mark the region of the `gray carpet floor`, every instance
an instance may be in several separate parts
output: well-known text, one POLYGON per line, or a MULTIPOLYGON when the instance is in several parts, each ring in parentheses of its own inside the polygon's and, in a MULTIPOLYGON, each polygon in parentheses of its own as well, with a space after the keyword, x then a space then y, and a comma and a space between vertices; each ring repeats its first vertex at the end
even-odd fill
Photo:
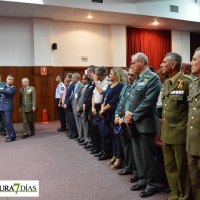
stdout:
MULTIPOLYGON (((5 138, 0 135, 0 153, 1 157, 0 180, 39 180, 39 198, 25 198, 20 197, 16 198, 0 198, 1 199, 10 200, 30 199, 53 200, 137 200, 142 199, 138 196, 140 192, 134 192, 130 191, 130 188, 133 184, 129 182, 131 175, 121 176, 117 175, 119 170, 113 170, 108 166, 106 165, 106 161, 99 161, 75 141, 70 139, 62 132, 60 133, 55 130, 59 127, 58 121, 45 124, 36 123, 36 135, 25 139, 21 139, 23 133, 22 124, 14 124, 17 135, 16 141, 9 143, 4 142, 5 138)), ((155 195, 146 199, 150 200, 166 200, 168 195, 167 195, 162 192, 155 195)))

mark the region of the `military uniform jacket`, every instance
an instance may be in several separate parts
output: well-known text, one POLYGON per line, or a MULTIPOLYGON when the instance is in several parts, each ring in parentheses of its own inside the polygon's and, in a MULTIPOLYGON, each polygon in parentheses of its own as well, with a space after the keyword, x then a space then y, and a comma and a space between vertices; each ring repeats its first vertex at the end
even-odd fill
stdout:
POLYGON ((115 111, 115 116, 119 116, 120 118, 124 117, 125 113, 125 106, 128 96, 129 98, 129 93, 131 89, 131 85, 129 84, 128 84, 123 87, 119 97, 120 98, 119 102, 115 111))
POLYGON ((132 116, 136 126, 137 130, 141 133, 152 133, 157 132, 158 128, 158 117, 157 106, 156 106, 161 87, 161 83, 159 77, 154 73, 150 71, 152 70, 147 69, 139 78, 135 80, 131 87, 131 91, 129 92, 129 96, 126 103, 125 108, 126 112, 128 109, 131 113, 132 111, 132 116))
POLYGON ((200 121, 200 80, 198 79, 196 80, 190 84, 189 88, 190 92, 187 101, 188 99, 189 110, 187 128, 187 153, 190 155, 200 156, 200 127, 199 129, 200 121))
POLYGON ((165 81, 164 86, 163 95, 162 93, 163 111, 162 115, 163 119, 162 122, 161 139, 164 143, 168 144, 181 145, 186 144, 186 128, 188 116, 188 108, 187 97, 189 94, 189 86, 192 80, 191 76, 185 75, 181 72, 171 86, 171 80, 169 79, 165 81))
POLYGON ((14 86, 8 86, 6 85, 1 92, 0 107, 0 111, 13 111, 13 99, 16 92, 16 87, 14 86))
POLYGON ((20 88, 19 104, 19 108, 21 108, 21 111, 24 112, 32 112, 32 108, 35 107, 36 109, 36 95, 35 88, 31 86, 27 86, 25 89, 24 87, 20 88))

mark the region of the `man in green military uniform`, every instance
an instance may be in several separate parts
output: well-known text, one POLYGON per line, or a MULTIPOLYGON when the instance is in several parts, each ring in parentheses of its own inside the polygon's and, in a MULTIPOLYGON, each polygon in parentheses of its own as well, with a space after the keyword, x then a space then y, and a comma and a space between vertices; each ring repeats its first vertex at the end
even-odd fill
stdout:
POLYGON ((163 141, 162 150, 163 148, 164 161, 165 169, 168 181, 171 191, 168 200, 188 200, 190 195, 190 188, 189 173, 187 165, 186 140, 186 133, 188 114, 188 110, 187 97, 189 94, 189 86, 192 80, 192 78, 180 71, 181 69, 182 58, 179 54, 171 52, 166 55, 161 65, 163 74, 168 76, 170 78, 164 82, 164 86, 162 98, 163 106, 162 118, 163 116, 161 135, 161 140, 163 141))
POLYGON ((133 153, 132 140, 128 133, 127 128, 126 130, 126 125, 124 122, 125 105, 127 100, 127 97, 129 97, 129 93, 131 90, 131 86, 133 83, 136 77, 136 76, 133 72, 132 68, 129 68, 128 73, 128 84, 127 84, 123 87, 120 95, 120 99, 117 107, 115 113, 115 124, 120 124, 123 131, 120 137, 122 144, 123 151, 124 153, 124 157, 126 165, 124 170, 123 171, 119 171, 118 174, 121 175, 133 174, 132 179, 131 177, 130 182, 135 182, 139 180, 137 172, 134 158, 133 153))
MULTIPOLYGON (((0 115, 0 134, 2 134, 2 136, 6 136, 6 131, 3 119, 1 113, 0 115)), ((1 73, 0 75, 0 89, 1 91, 4 87, 5 85, 6 87, 6 83, 5 82, 1 82, 1 73)), ((0 95, 0 100, 1 98, 1 93, 0 95)))
POLYGON ((187 127, 187 148, 186 148, 188 156, 188 162, 190 178, 193 195, 193 199, 195 200, 199 200, 200 198, 200 130, 199 126, 200 122, 200 111, 199 113, 200 107, 200 78, 199 80, 200 74, 200 49, 196 51, 191 61, 192 69, 192 74, 198 77, 197 79, 190 84, 189 88, 190 92, 188 97, 189 111, 187 127))
POLYGON ((22 86, 24 86, 20 89, 19 106, 19 110, 22 114, 23 126, 24 132, 24 136, 23 134, 22 139, 26 139, 29 136, 28 125, 31 132, 30 136, 36 135, 35 134, 34 117, 34 113, 36 109, 36 95, 35 88, 31 86, 29 86, 29 79, 27 78, 23 78, 22 81, 22 86))

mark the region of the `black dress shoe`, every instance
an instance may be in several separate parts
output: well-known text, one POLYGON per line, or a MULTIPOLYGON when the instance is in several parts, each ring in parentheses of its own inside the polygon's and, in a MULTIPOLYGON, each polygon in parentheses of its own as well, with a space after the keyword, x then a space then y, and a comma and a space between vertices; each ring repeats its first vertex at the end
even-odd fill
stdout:
POLYGON ((85 141, 84 142, 79 144, 80 145, 87 145, 89 143, 85 141))
POLYGON ((69 137, 69 139, 73 139, 78 138, 78 135, 74 135, 76 134, 72 135, 73 136, 69 137))
POLYGON ((25 139, 29 137, 29 135, 24 135, 23 134, 22 139, 25 139))
POLYGON ((14 139, 10 139, 10 138, 4 141, 7 142, 11 142, 16 140, 14 139))
POLYGON ((84 149, 88 149, 92 148, 92 145, 91 144, 87 144, 84 148, 83 146, 84 149))
POLYGON ((89 147, 91 148, 86 149, 86 151, 90 151, 94 150, 93 147, 89 147))
POLYGON ((36 134, 32 132, 30 135, 30 136, 34 136, 36 134))
POLYGON ((103 155, 103 153, 101 152, 97 154, 94 154, 95 157, 99 157, 103 155))
POLYGON ((139 180, 138 176, 133 175, 130 179, 129 181, 132 183, 137 182, 139 180))
POLYGON ((132 191, 138 191, 146 188, 146 185, 142 185, 138 184, 133 186, 129 189, 132 191))
POLYGON ((61 128, 56 130, 58 130, 58 132, 63 132, 67 130, 65 129, 61 128))
POLYGON ((100 160, 98 161, 110 159, 112 156, 111 157, 110 153, 105 153, 97 159, 100 160))
POLYGON ((84 143, 85 140, 84 139, 80 139, 78 142, 79 144, 84 143))
POLYGON ((89 153, 92 154, 98 154, 100 152, 97 150, 93 150, 89 153))
POLYGON ((146 189, 142 191, 139 196, 142 198, 143 198, 149 197, 153 195, 158 191, 155 189, 151 190, 147 189, 146 189))
POLYGON ((119 170, 118 175, 128 175, 133 173, 130 172, 125 170, 124 171, 120 171, 119 170))

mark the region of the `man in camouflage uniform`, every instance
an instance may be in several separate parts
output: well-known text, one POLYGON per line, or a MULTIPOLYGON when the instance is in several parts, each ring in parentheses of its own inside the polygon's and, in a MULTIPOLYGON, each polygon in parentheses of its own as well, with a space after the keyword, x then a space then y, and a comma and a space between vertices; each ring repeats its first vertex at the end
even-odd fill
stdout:
POLYGON ((34 117, 34 113, 36 109, 36 95, 35 88, 31 86, 29 86, 29 79, 27 78, 23 78, 22 81, 22 86, 24 86, 20 89, 19 106, 19 110, 22 114, 23 126, 24 132, 24 136, 23 134, 22 139, 26 139, 29 136, 28 125, 31 132, 30 136, 36 135, 35 134, 34 117))
POLYGON ((182 59, 180 55, 176 53, 171 52, 166 55, 161 65, 163 74, 169 77, 165 82, 162 96, 163 108, 162 116, 163 118, 162 122, 161 139, 163 141, 162 150, 163 148, 164 161, 165 169, 168 181, 171 191, 168 200, 188 200, 190 195, 190 188, 189 173, 187 165, 186 140, 186 133, 188 114, 188 110, 187 97, 189 93, 189 85, 193 79, 189 75, 185 75, 181 70, 181 65, 182 59))

